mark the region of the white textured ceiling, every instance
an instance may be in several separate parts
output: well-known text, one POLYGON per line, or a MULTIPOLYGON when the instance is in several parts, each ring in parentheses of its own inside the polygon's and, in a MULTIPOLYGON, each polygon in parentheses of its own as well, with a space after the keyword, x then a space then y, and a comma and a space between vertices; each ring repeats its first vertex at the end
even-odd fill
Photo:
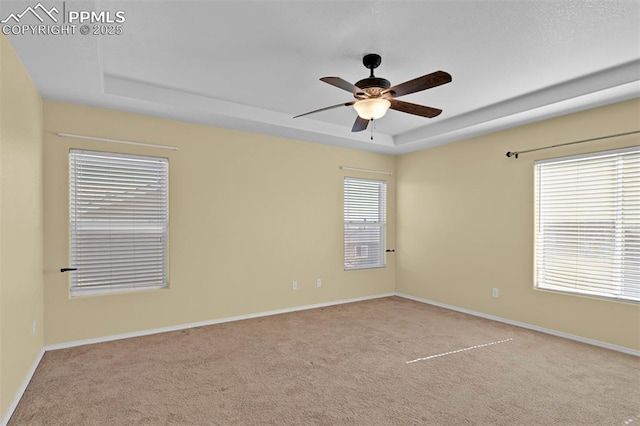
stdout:
MULTIPOLYGON (((40 1, 44 7, 62 10, 125 11, 122 35, 8 35, 41 94, 47 99, 66 101, 170 118, 385 153, 400 154, 536 120, 640 96, 640 1, 177 1, 40 1), (374 72, 396 84, 438 70, 448 71, 454 82, 406 96, 402 100, 444 109, 442 114, 432 120, 392 111, 375 123, 374 141, 370 141, 370 132, 351 133, 356 114, 350 106, 293 119, 294 115, 354 99, 349 93, 319 81, 322 76, 338 76, 353 83, 369 75, 361 60, 365 53, 380 53, 383 64, 374 72)), ((1 1, 0 20, 39 1, 1 1)), ((24 16, 21 23, 38 24, 34 17, 24 16)))

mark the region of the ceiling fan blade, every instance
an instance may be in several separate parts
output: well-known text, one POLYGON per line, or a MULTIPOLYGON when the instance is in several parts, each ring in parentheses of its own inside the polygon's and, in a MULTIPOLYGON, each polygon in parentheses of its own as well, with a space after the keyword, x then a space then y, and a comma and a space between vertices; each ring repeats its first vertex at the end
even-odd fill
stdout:
POLYGON ((362 117, 358 116, 357 117, 352 128, 352 132, 359 132, 364 130, 368 127, 369 121, 369 120, 361 118, 362 117))
POLYGON ((353 94, 357 92, 363 92, 363 90, 354 85, 339 77, 323 77, 319 79, 324 82, 334 86, 340 88, 353 94))
POLYGON ((436 72, 419 77, 391 87, 383 91, 382 94, 391 93, 395 97, 401 96, 421 91, 451 82, 452 80, 451 75, 443 71, 436 71, 436 72))
POLYGON ((356 101, 350 101, 352 102, 343 103, 323 108, 312 111, 295 116, 292 118, 296 118, 300 117, 319 112, 336 108, 344 106, 349 106, 353 105, 356 101))
POLYGON ((442 111, 441 109, 434 108, 415 104, 394 99, 390 99, 391 104, 390 108, 399 111, 407 113, 424 117, 431 118, 438 116, 442 111))

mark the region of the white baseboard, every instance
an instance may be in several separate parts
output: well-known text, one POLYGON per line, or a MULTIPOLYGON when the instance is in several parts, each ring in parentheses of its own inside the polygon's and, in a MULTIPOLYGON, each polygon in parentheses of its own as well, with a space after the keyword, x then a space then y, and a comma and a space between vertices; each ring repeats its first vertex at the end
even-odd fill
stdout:
POLYGON ((45 353, 45 349, 43 347, 36 357, 30 369, 17 392, 11 404, 8 408, 5 414, 0 422, 0 426, 6 426, 8 423, 13 413, 17 407, 24 393, 45 353))
POLYGON ((144 336, 167 332, 218 324, 261 317, 312 309, 381 298, 394 296, 396 293, 385 293, 375 295, 327 302, 269 311, 255 313, 198 322, 188 323, 172 326, 140 331, 89 339, 73 341, 49 345, 45 346, 45 351, 69 348, 73 347, 124 339, 144 336))
POLYGON ((640 357, 640 351, 629 348, 608 343, 571 334, 530 324, 512 320, 462 308, 402 293, 395 293, 396 296, 427 304, 436 306, 455 311, 487 319, 512 325, 552 335, 612 350, 635 356, 640 357))

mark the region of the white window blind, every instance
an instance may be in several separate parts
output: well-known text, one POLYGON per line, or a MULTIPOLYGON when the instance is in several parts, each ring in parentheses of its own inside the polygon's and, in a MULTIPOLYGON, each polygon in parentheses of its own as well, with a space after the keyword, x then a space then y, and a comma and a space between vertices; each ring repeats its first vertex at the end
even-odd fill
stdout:
POLYGON ((385 255, 386 197, 386 181, 360 179, 345 177, 344 182, 344 270, 385 267, 385 255))
POLYGON ((631 149, 611 151, 583 156, 541 161, 535 163, 536 185, 536 206, 535 267, 537 288, 631 301, 640 302, 640 147, 631 149))
POLYGON ((69 156, 71 254, 72 266, 78 270, 71 275, 71 294, 95 293, 144 288, 167 287, 168 198, 168 159, 76 150, 71 150, 69 156))

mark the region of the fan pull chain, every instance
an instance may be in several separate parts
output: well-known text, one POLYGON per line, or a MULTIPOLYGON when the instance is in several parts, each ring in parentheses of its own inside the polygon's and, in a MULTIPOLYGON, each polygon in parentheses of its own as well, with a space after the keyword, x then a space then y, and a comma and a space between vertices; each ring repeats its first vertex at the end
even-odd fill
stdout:
POLYGON ((370 120, 372 125, 371 126, 371 135, 370 140, 374 141, 373 140, 373 137, 375 125, 375 121, 372 119, 370 120))

